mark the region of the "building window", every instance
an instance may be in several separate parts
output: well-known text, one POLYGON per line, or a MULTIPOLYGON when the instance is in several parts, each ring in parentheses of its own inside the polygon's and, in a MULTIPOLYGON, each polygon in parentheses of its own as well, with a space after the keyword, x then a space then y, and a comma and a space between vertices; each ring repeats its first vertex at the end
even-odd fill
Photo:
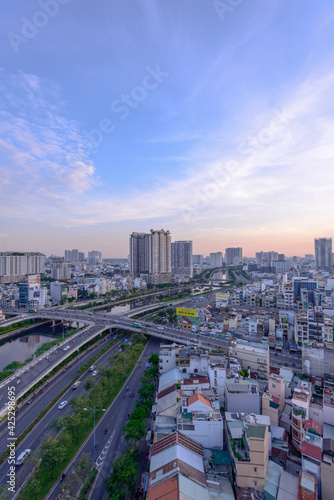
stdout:
POLYGON ((276 388, 276 384, 272 383, 272 388, 276 388))
POLYGON ((257 472, 257 467, 254 467, 254 472, 257 472))
POLYGON ((194 373, 197 373, 198 371, 198 369, 196 367, 194 370, 194 373))
POLYGON ((257 486, 257 481, 254 481, 254 486, 257 486))

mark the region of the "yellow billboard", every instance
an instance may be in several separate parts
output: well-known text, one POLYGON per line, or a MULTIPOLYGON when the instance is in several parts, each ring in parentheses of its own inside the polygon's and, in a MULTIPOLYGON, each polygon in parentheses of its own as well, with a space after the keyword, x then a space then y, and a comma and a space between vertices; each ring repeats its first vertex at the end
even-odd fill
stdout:
POLYGON ((179 316, 183 316, 196 318, 197 316, 197 311, 193 309, 181 308, 176 308, 176 314, 179 316))

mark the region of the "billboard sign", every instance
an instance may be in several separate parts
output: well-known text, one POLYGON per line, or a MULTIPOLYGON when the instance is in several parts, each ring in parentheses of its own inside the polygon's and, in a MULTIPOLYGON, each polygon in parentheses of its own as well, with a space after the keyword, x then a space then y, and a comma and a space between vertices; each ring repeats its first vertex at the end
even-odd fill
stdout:
POLYGON ((40 275, 38 274, 36 275, 27 275, 28 280, 28 284, 31 285, 40 285, 40 275))
POLYGON ((191 317, 196 318, 197 316, 197 311, 194 309, 180 308, 176 308, 176 314, 179 316, 191 317))

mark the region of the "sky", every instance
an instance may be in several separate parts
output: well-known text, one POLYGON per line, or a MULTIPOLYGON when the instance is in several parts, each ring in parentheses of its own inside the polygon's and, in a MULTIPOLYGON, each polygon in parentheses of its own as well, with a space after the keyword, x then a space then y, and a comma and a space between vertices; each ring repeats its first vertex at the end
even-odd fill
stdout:
POLYGON ((275 250, 290 256, 314 252, 314 238, 333 236, 334 180, 334 3, 330 0, 306 3, 302 0, 170 0, 166 2, 155 0, 125 1, 107 0, 11 0, 2 13, 0 45, 0 250, 39 251, 62 256, 65 249, 98 250, 106 257, 127 257, 131 231, 147 232, 151 229, 170 229, 173 240, 193 240, 194 253, 218 252, 230 246, 242 246, 244 255, 252 256, 257 251, 275 250))

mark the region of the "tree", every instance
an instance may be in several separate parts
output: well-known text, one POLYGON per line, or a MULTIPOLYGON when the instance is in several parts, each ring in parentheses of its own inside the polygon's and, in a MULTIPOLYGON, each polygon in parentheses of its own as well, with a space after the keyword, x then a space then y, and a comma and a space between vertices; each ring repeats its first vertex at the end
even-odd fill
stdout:
POLYGON ((41 443, 41 453, 42 457, 41 468, 47 471, 51 471, 51 479, 53 478, 54 470, 66 457, 66 448, 60 444, 58 440, 54 440, 50 435, 41 443))
POLYGON ((249 374, 248 369, 244 368, 245 369, 241 369, 239 373, 240 373, 241 377, 244 379, 249 377, 249 374))
POLYGON ((91 376, 89 376, 86 380, 84 384, 84 386, 85 390, 89 390, 94 387, 95 383, 95 379, 91 376))
POLYGON ((151 400, 155 392, 155 389, 153 384, 151 383, 143 383, 141 387, 138 392, 140 396, 141 399, 147 399, 151 400))
POLYGON ((131 449, 127 449, 123 457, 114 460, 112 472, 107 481, 107 485, 106 489, 108 493, 108 499, 113 500, 125 500, 126 496, 133 498, 136 482, 139 474, 136 469, 138 462, 138 455, 137 450, 131 449))
POLYGON ((154 365, 157 366, 159 365, 159 355, 155 353, 150 356, 148 361, 150 361, 148 362, 154 365))
POLYGON ((124 438, 126 442, 131 441, 136 442, 140 440, 145 435, 146 431, 146 418, 142 418, 140 419, 129 419, 127 425, 123 427, 124 437, 124 438))
POLYGON ((85 482, 89 475, 92 467, 92 462, 89 454, 85 453, 84 453, 79 460, 76 468, 76 472, 79 477, 83 483, 85 482))
POLYGON ((32 475, 27 485, 26 489, 29 494, 30 497, 35 499, 36 500, 41 487, 41 483, 38 476, 38 472, 36 470, 32 475))

